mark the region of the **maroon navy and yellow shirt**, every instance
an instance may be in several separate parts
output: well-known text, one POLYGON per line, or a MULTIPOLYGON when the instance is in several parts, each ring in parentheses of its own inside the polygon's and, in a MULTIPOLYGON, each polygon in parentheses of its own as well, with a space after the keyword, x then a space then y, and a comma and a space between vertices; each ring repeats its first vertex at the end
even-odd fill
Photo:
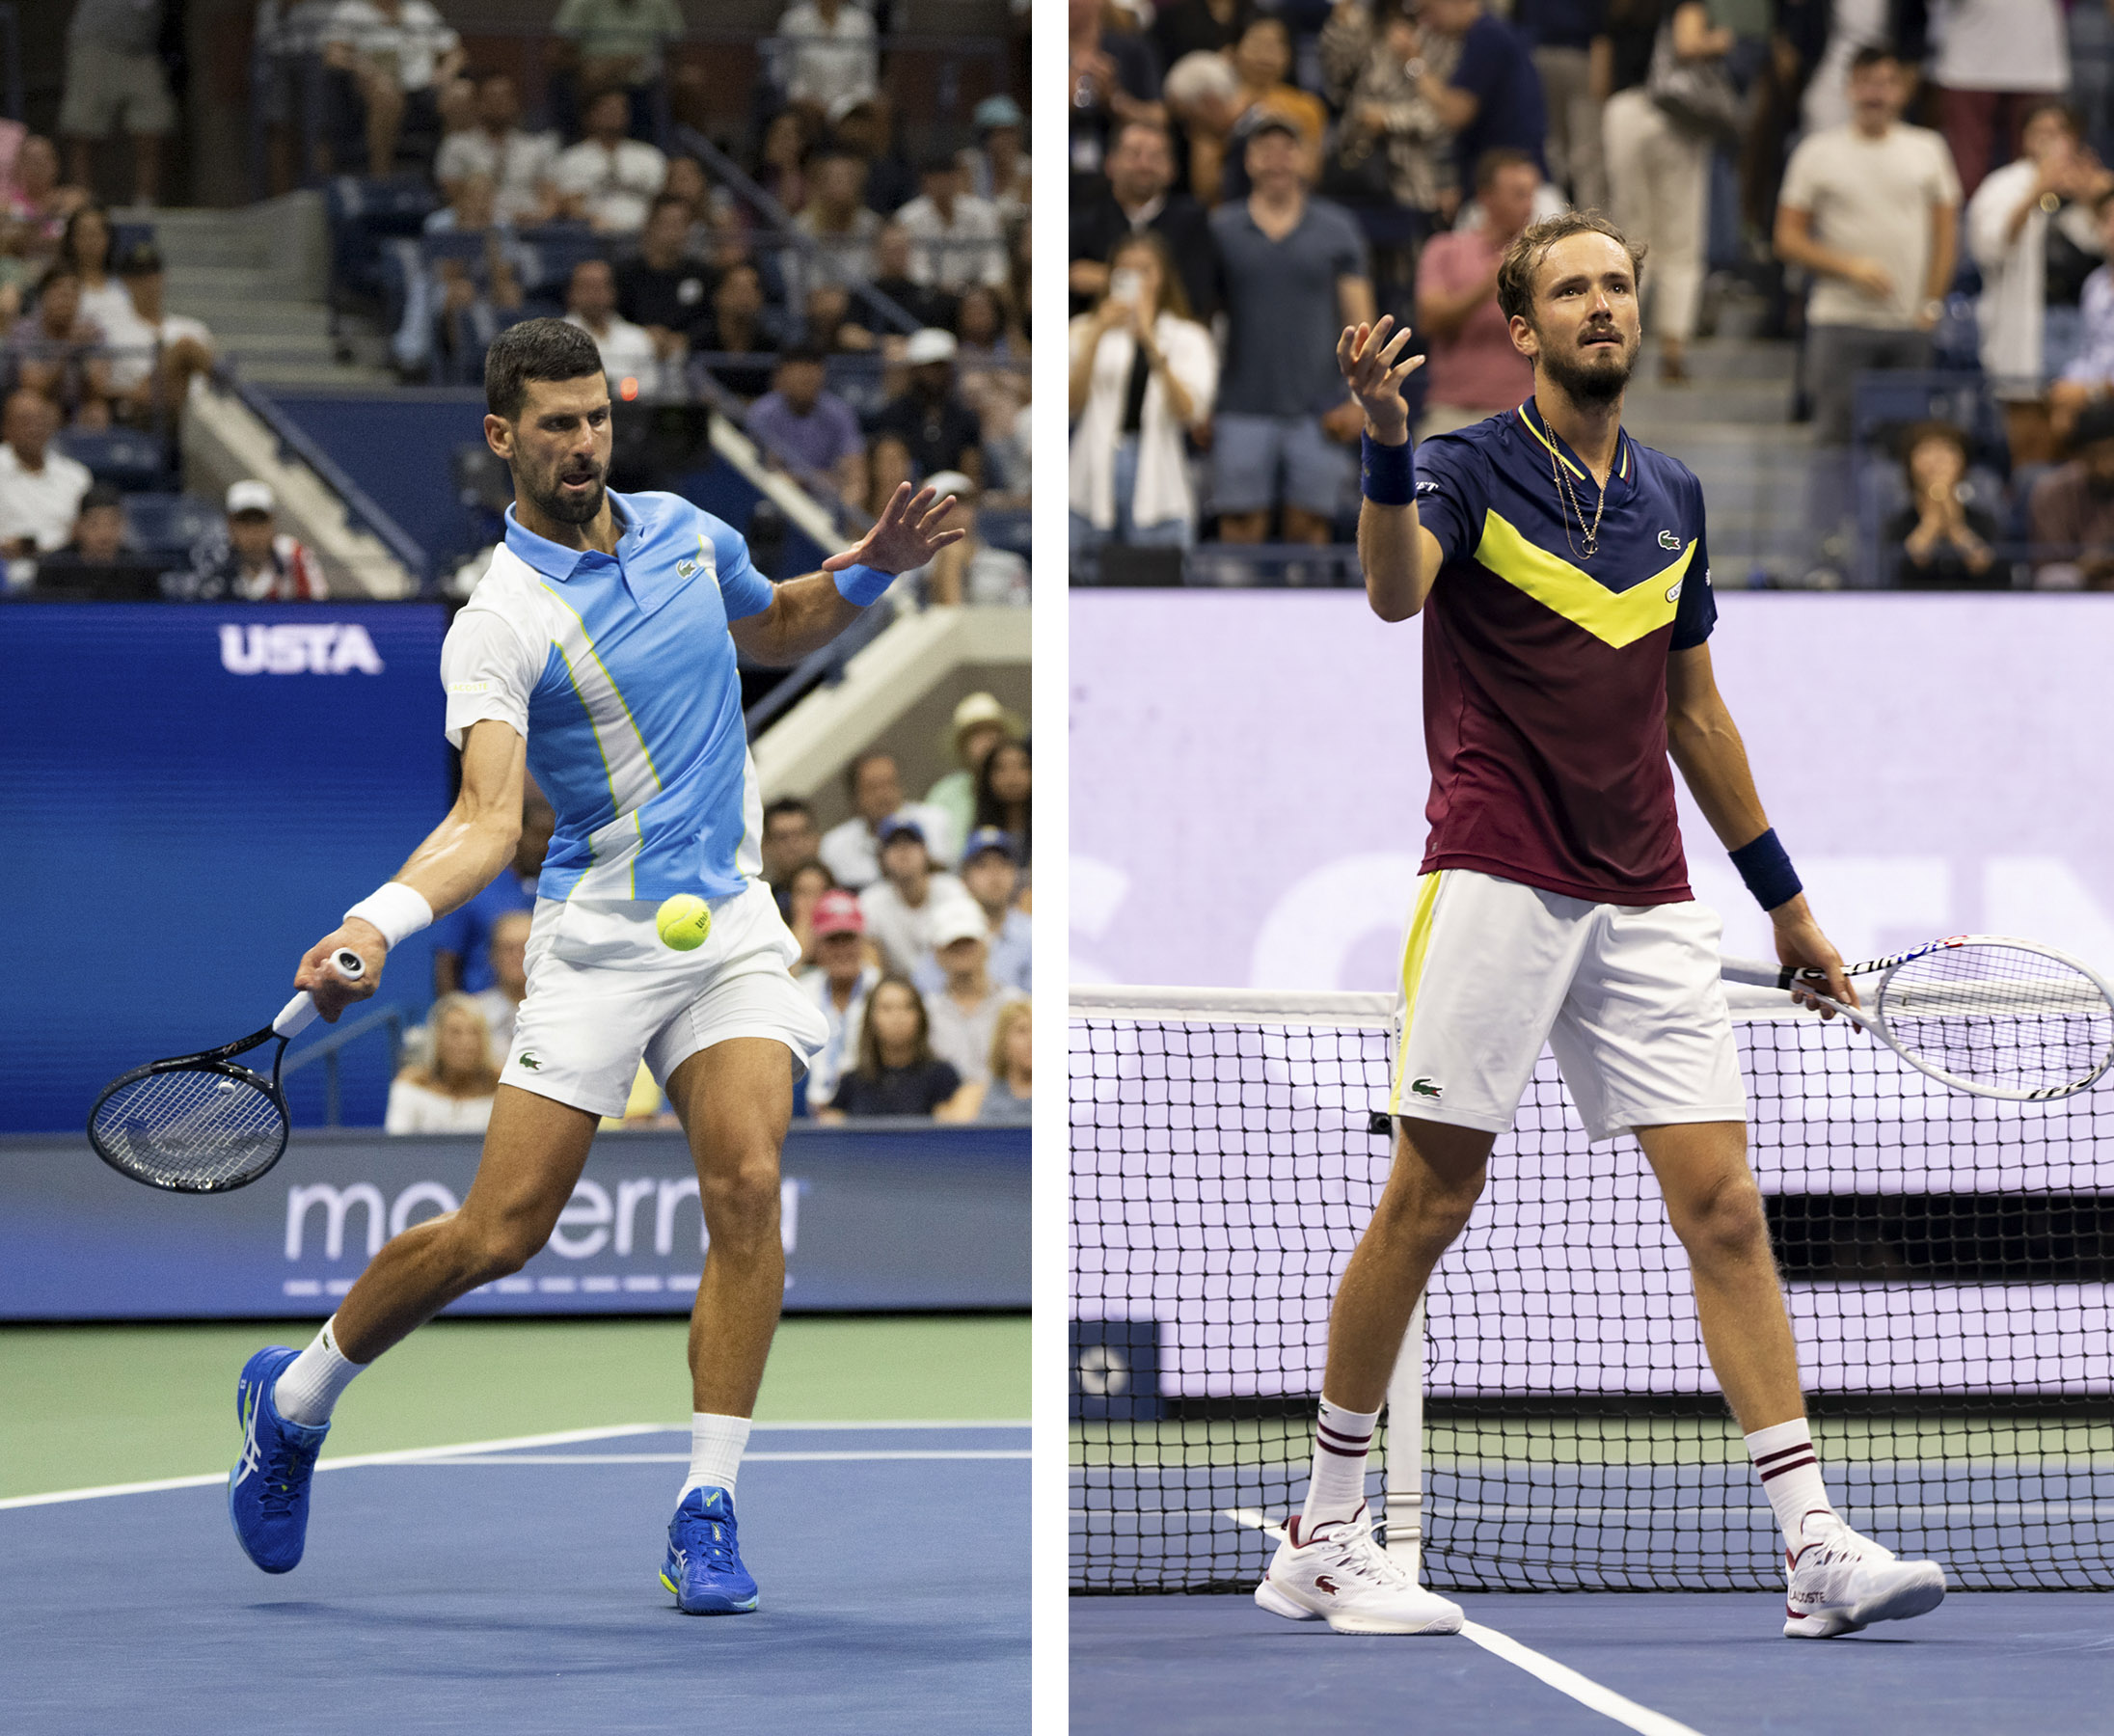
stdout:
POLYGON ((1583 462, 1544 426, 1532 402, 1418 447, 1419 522, 1437 538, 1446 559, 1423 610, 1423 717, 1433 783, 1425 813, 1431 828, 1422 872, 1465 867, 1571 897, 1633 907, 1690 899, 1666 736, 1667 655, 1704 643, 1715 624, 1700 483, 1681 463, 1620 435, 1593 557, 1551 471, 1558 463, 1590 525, 1600 492, 1583 462))

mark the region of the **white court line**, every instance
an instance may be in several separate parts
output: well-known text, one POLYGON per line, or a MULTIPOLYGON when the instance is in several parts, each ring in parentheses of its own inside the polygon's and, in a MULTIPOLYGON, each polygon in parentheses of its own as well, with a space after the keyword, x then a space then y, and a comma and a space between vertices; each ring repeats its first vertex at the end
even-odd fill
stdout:
POLYGON ((1693 1727, 1640 1704, 1497 1631, 1474 1622, 1464 1622, 1461 1635, 1485 1650, 1523 1670, 1590 1709, 1644 1736, 1701 1736, 1693 1727))
MULTIPOLYGON (((558 1446, 641 1434, 689 1433, 689 1424, 631 1424, 433 1447, 320 1458, 317 1471, 373 1466, 424 1463, 465 1454, 504 1452, 548 1446, 558 1446)), ((212 1486, 227 1482, 228 1472, 95 1486, 11 1497, 0 1497, 0 1510, 128 1495, 212 1486)), ((1029 1424, 1018 1422, 949 1422, 930 1423, 891 1420, 875 1422, 758 1423, 755 1429, 806 1430, 1024 1428, 1029 1424)))
MULTIPOLYGON (((1027 1450, 889 1450, 873 1451, 746 1451, 741 1456, 743 1466, 759 1462, 857 1462, 909 1460, 1024 1460, 1031 1456, 1027 1450)), ((536 1454, 530 1455, 444 1455, 423 1462, 434 1467, 471 1466, 609 1465, 635 1464, 691 1464, 690 1453, 536 1454)))
MULTIPOLYGON (((1461 1636, 1590 1709, 1644 1736, 1702 1736, 1690 1726, 1638 1703, 1491 1628, 1470 1621, 1463 1624, 1461 1636)), ((1282 1541, 1287 1533, 1258 1508, 1220 1509, 1220 1515, 1282 1541)))

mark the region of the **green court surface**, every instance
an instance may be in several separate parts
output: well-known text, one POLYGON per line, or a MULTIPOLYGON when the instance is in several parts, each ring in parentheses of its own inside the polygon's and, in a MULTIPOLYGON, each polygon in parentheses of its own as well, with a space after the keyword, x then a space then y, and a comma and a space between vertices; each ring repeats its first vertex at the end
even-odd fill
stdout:
MULTIPOLYGON (((317 1327, 314 1321, 0 1327, 0 1497, 224 1471, 238 1444, 233 1409, 234 1380, 246 1357, 264 1343, 307 1344, 317 1327)), ((360 1378, 339 1407, 327 1451, 332 1456, 502 1438, 628 1423, 685 1424, 691 1407, 686 1364, 687 1319, 440 1321, 421 1329, 360 1378)), ((781 1323, 757 1407, 759 1421, 1024 1420, 1029 1416, 1029 1318, 1025 1316, 797 1317, 781 1323)))

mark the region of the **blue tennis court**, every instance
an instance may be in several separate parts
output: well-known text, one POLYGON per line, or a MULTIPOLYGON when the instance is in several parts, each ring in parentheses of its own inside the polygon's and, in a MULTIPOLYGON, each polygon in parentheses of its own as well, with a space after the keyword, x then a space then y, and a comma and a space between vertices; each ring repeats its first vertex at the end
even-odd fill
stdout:
POLYGON ((1029 1692, 1028 1432, 1025 1424, 759 1424, 738 1486, 744 1553, 764 1592, 755 1615, 706 1620, 679 1615, 657 1580, 667 1518, 689 1455, 688 1430, 635 1425, 321 1463, 306 1560, 283 1579, 258 1574, 235 1548, 218 1478, 0 1503, 0 1695, 8 1726, 52 1736, 130 1728, 187 1735, 255 1726, 314 1733, 450 1730, 658 1732, 722 1721, 744 1732, 974 1732, 1027 1727, 1029 1692))
POLYGON ((2075 1736, 2109 1729, 2110 1600, 2086 1593, 1956 1593, 1929 1616, 1822 1643, 1781 1640, 1781 1596, 1751 1594, 1494 1593, 1460 1596, 1475 1633, 1439 1639, 1356 1638, 1271 1617, 1243 1596, 1076 1597, 1071 1601, 1073 1736, 1152 1729, 1161 1735, 1285 1728, 1295 1718, 1344 1736, 1385 1731, 1475 1732, 1475 1736, 1593 1736, 1626 1727, 1653 1736, 1807 1736, 1813 1732, 1915 1731, 1918 1736, 2075 1736), (1604 1691, 1597 1707, 1547 1683, 1489 1644, 1508 1640, 1604 1691))

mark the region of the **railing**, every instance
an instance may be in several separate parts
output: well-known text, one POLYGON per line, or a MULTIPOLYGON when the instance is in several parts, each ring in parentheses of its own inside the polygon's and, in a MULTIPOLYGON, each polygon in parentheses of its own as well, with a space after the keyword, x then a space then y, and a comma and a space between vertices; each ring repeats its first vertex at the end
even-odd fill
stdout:
POLYGON ((341 1101, 339 1061, 341 1051, 349 1044, 380 1027, 390 1032, 389 1074, 393 1079, 400 1061, 406 1018, 403 1009, 393 1004, 373 1011, 293 1054, 285 1062, 281 1072, 282 1080, 318 1060, 325 1066, 325 1124, 334 1127, 341 1125, 341 1101))
POLYGON ((223 364, 215 366, 212 377, 217 385, 234 395, 270 429, 282 447, 309 467, 339 498, 348 521, 369 530, 411 575, 423 593, 432 583, 431 560, 425 551, 343 470, 332 456, 269 396, 223 364))

